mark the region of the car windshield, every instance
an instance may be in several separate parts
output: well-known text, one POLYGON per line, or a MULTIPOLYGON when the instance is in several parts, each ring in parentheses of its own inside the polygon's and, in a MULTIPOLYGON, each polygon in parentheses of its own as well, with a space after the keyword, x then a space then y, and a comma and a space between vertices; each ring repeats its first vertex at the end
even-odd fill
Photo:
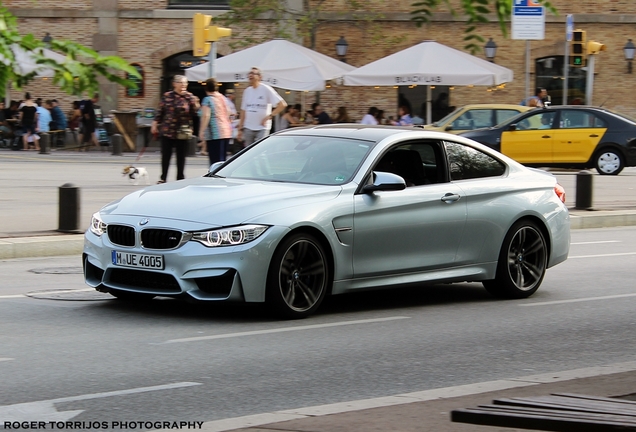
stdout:
POLYGON ((349 182, 354 175, 372 147, 374 142, 348 138, 284 134, 270 136, 229 161, 224 166, 210 174, 217 177, 249 179, 256 180, 315 184, 338 185, 349 182))
MULTIPOLYGON (((517 123, 521 117, 525 116, 529 111, 525 111, 510 117, 509 117, 504 120, 498 124, 493 127, 496 128, 500 128, 500 127, 512 124, 517 123)), ((530 110, 533 111, 535 110, 530 110)))

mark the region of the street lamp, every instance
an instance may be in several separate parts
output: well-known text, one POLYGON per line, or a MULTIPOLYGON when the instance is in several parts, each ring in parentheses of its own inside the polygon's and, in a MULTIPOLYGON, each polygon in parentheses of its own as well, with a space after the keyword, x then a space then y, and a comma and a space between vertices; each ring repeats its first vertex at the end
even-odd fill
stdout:
POLYGON ((628 73, 631 74, 632 72, 632 62, 634 58, 636 51, 636 46, 632 41, 632 39, 628 39, 628 41, 624 47, 623 48, 625 58, 628 63, 628 73))
POLYGON ((52 37, 51 37, 49 32, 46 32, 45 36, 42 38, 42 42, 49 46, 53 39, 52 37))
POLYGON ((492 38, 489 38, 488 42, 486 43, 484 47, 485 53, 487 60, 494 63, 494 59, 496 55, 497 47, 496 43, 494 42, 492 38))
POLYGON ((348 43, 345 39, 344 36, 341 36, 335 45, 337 54, 340 57, 341 61, 345 62, 346 64, 346 56, 348 48, 348 43))

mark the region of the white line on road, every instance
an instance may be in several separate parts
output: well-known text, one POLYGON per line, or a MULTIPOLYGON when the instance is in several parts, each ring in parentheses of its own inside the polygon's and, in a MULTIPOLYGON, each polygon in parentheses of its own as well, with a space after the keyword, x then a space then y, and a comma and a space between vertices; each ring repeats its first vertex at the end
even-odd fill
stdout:
POLYGON ((518 304, 518 306, 523 307, 539 306, 548 305, 561 304, 581 302, 590 301, 603 300, 614 299, 619 298, 632 297, 636 296, 636 292, 632 294, 625 294, 605 296, 574 299, 561 300, 542 302, 531 303, 525 304, 518 304))
POLYGON ((594 244, 613 243, 621 243, 622 241, 615 240, 612 240, 608 241, 600 241, 580 242, 575 242, 569 243, 572 245, 583 245, 594 244))
POLYGON ((19 298, 25 298, 26 296, 22 294, 17 294, 15 295, 8 295, 0 296, 0 299, 4 299, 19 298))
POLYGON ((7 421, 66 421, 82 413, 84 410, 78 410, 58 412, 53 404, 58 403, 79 401, 116 396, 121 396, 146 392, 165 390, 201 385, 203 383, 189 382, 179 382, 170 384, 136 388, 116 391, 95 393, 40 401, 16 404, 12 405, 0 406, 0 419, 7 421))
POLYGON ((26 294, 22 294, 8 295, 0 296, 0 299, 20 298, 31 297, 35 294, 40 295, 46 294, 47 295, 58 294, 71 293, 84 292, 95 291, 95 288, 83 288, 81 289, 68 289, 58 290, 40 291, 30 292, 26 294))
POLYGON ((625 256, 636 255, 636 252, 628 252, 624 253, 606 254, 587 255, 577 256, 569 256, 568 259, 589 258, 607 257, 620 256, 625 256))
POLYGON ((3 361, 10 361, 15 359, 12 358, 0 358, 0 362, 3 361))
POLYGON ((401 316, 391 317, 372 319, 339 322, 301 326, 287 327, 271 329, 232 333, 176 339, 169 340, 159 343, 155 343, 158 345, 162 344, 179 343, 200 341, 230 338, 248 336, 286 332, 307 330, 324 328, 341 326, 373 323, 397 320, 408 319, 411 317, 401 316))

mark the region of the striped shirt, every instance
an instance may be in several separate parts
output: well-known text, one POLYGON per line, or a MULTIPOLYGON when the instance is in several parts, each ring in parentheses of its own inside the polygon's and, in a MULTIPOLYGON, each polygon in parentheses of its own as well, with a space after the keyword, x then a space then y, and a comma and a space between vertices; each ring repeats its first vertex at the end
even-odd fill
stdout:
POLYGON ((230 114, 228 111, 224 96, 217 92, 215 92, 212 96, 208 96, 203 99, 202 106, 206 106, 210 108, 210 118, 208 126, 205 131, 205 140, 227 139, 232 137, 232 128, 230 118, 230 114))

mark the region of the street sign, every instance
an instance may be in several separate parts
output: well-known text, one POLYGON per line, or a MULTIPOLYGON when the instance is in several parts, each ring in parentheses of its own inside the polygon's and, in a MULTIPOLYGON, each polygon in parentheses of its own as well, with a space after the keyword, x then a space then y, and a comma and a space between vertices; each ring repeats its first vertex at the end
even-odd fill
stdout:
POLYGON ((571 43, 574 29, 574 21, 573 16, 572 14, 568 14, 566 20, 566 40, 571 43))
POLYGON ((544 7, 539 4, 536 0, 514 0, 512 15, 512 31, 511 33, 512 39, 523 40, 541 40, 545 39, 545 14, 544 7))

